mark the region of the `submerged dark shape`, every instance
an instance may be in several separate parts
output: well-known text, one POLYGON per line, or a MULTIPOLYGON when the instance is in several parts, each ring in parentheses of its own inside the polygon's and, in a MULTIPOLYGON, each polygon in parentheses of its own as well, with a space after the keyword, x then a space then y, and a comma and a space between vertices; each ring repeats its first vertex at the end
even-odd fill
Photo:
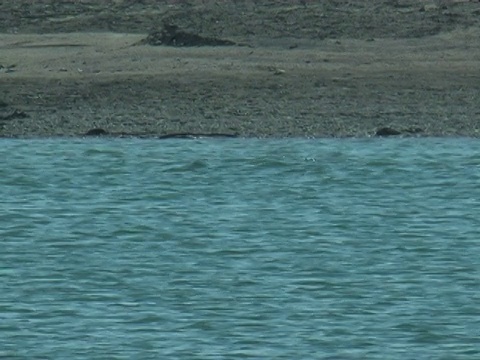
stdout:
POLYGON ((411 128, 405 129, 405 132, 411 134, 416 134, 424 132, 424 130, 423 129, 418 127, 413 127, 415 128, 411 128))
POLYGON ((151 32, 141 43, 157 46, 159 45, 181 47, 208 46, 228 46, 237 45, 233 41, 215 38, 201 36, 201 35, 190 33, 179 29, 176 25, 169 24, 163 26, 162 30, 151 32))

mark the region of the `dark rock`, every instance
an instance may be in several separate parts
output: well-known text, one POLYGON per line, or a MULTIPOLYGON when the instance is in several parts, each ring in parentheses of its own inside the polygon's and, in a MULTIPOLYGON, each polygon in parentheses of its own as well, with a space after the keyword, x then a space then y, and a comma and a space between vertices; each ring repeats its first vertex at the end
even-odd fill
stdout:
POLYGON ((108 132, 105 130, 101 128, 95 128, 87 131, 84 135, 87 136, 103 136, 108 135, 108 132))
POLYGON ((236 43, 228 40, 201 36, 201 35, 189 33, 181 30, 175 25, 165 25, 161 30, 150 33, 141 43, 150 45, 159 46, 159 45, 181 47, 208 46, 229 46, 236 45, 236 43))
POLYGON ((0 72, 7 73, 9 73, 14 72, 17 65, 15 64, 13 64, 5 66, 1 64, 0 65, 0 72))
POLYGON ((0 121, 5 121, 12 120, 20 118, 25 118, 29 115, 22 111, 17 109, 13 109, 13 111, 11 111, 5 114, 0 113, 0 121))
POLYGON ((386 136, 392 136, 401 135, 402 132, 398 130, 388 127, 383 127, 376 130, 375 136, 385 137, 386 136))

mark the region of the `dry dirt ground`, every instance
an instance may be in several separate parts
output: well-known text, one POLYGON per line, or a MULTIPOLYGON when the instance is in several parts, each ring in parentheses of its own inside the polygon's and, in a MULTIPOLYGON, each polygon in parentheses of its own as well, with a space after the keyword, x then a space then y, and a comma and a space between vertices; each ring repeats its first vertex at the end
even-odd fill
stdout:
POLYGON ((93 129, 102 129, 113 135, 165 136, 175 134, 199 134, 245 136, 371 136, 377 133, 416 136, 480 136, 480 3, 471 1, 308 1, 152 1, 95 1, 91 0, 37 1, 0 2, 0 136, 80 136, 93 129), (149 33, 162 29, 167 25, 175 25, 189 34, 235 42, 235 46, 198 46, 188 47, 152 46, 145 41, 149 33))

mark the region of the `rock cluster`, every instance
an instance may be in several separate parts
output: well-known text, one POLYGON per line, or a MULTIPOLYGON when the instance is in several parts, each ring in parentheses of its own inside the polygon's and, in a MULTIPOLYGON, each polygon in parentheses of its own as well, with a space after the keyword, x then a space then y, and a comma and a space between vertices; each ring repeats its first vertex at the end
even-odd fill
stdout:
POLYGON ((228 40, 202 36, 198 34, 191 33, 181 30, 175 25, 168 24, 163 26, 161 30, 152 32, 141 42, 144 44, 159 46, 159 45, 181 47, 208 46, 229 46, 236 45, 236 43, 228 40))

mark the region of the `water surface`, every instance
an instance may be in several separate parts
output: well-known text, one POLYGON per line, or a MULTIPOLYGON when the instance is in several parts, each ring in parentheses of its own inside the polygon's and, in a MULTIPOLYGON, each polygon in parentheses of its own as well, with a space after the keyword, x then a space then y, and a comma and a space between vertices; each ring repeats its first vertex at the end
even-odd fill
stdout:
POLYGON ((251 139, 199 140, 82 139, 2 140, 0 154, 0 358, 11 359, 272 359, 470 359, 480 357, 480 242, 480 141, 472 139, 255 140, 251 139))

